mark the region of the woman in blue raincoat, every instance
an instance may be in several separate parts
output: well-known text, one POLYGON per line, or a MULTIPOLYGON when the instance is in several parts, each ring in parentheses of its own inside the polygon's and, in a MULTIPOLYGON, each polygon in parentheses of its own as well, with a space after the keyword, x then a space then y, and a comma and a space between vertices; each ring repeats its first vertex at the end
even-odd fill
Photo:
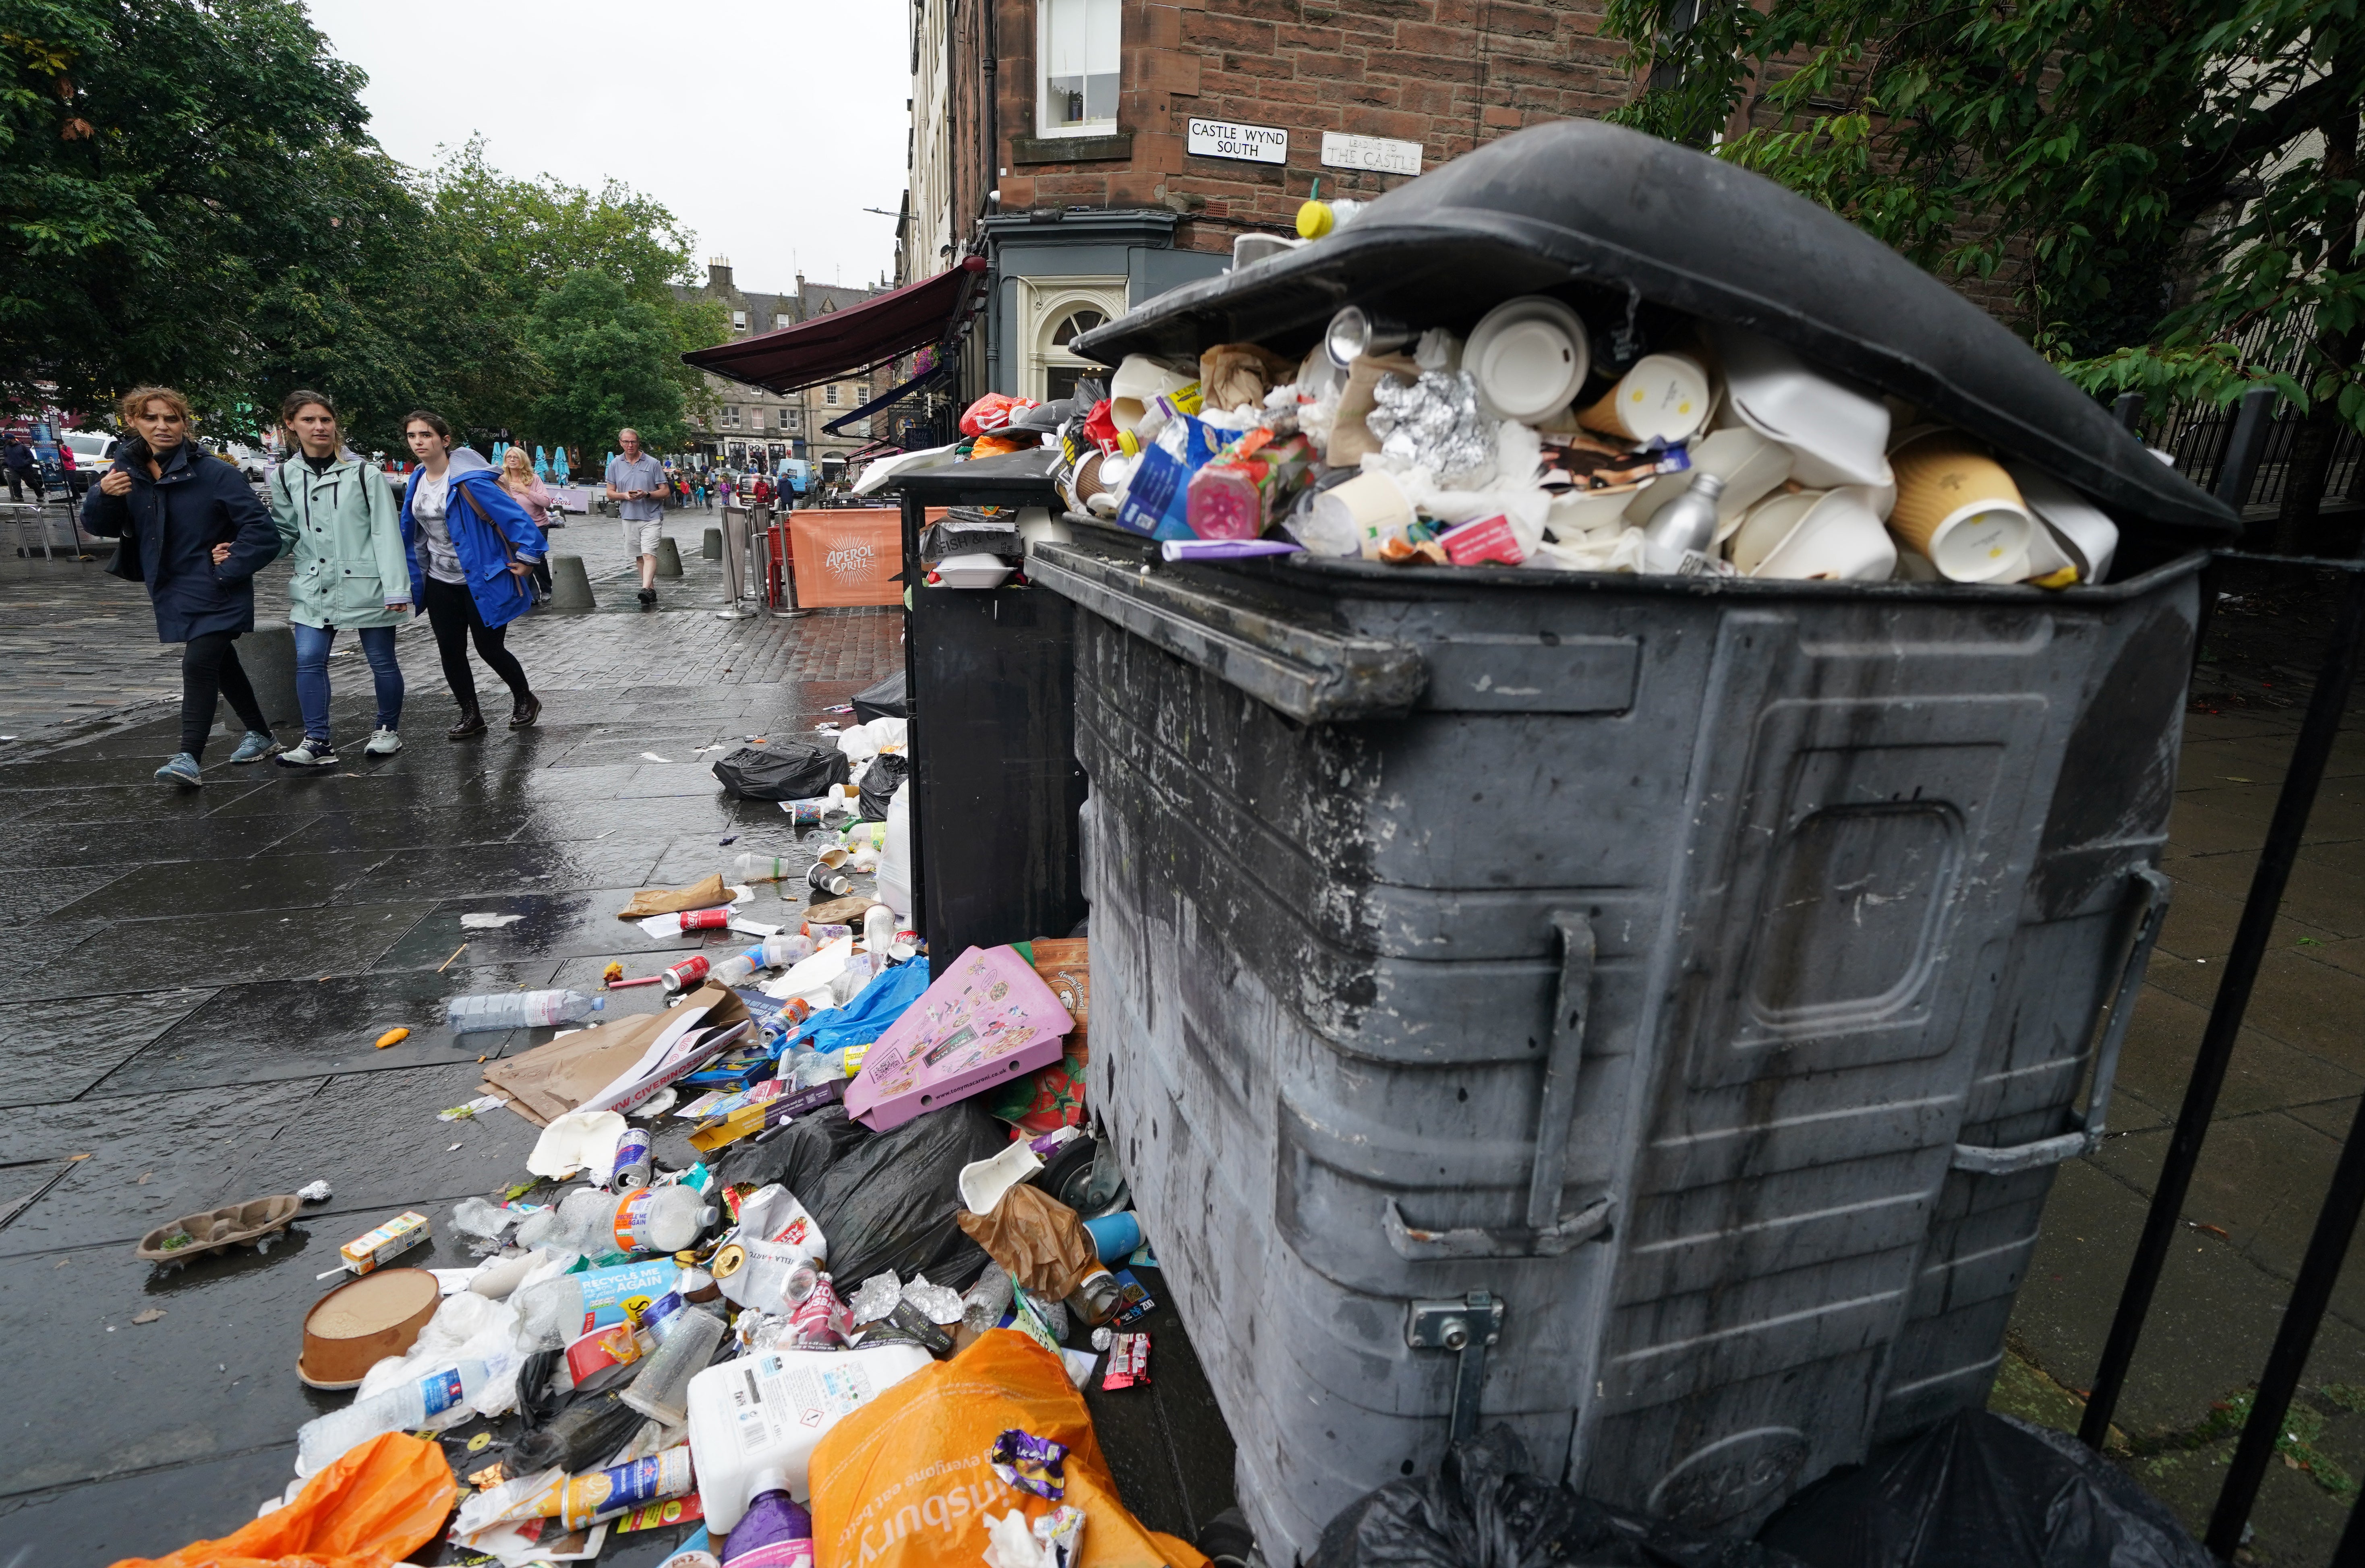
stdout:
POLYGON ((401 510, 402 538, 410 561, 413 605, 429 617, 447 682, 462 711, 446 735, 455 742, 486 733, 466 648, 472 639, 477 655, 509 688, 514 700, 510 729, 530 727, 542 711, 521 666, 506 646, 505 625, 532 605, 526 579, 546 551, 544 537, 515 498, 501 487, 492 465, 472 449, 454 445, 450 425, 440 417, 422 409, 406 418, 404 438, 420 465, 406 486, 401 510))
POLYGON ((238 635, 254 631, 252 574, 279 555, 281 541, 270 515, 236 466, 216 459, 190 440, 191 410, 182 393, 168 387, 144 385, 124 395, 118 408, 127 432, 108 473, 86 493, 81 523, 87 532, 121 541, 110 573, 147 586, 161 642, 184 644, 181 749, 155 775, 163 781, 191 789, 201 786, 200 765, 219 700, 226 698, 247 731, 229 760, 239 765, 259 761, 279 749, 232 644, 238 635))

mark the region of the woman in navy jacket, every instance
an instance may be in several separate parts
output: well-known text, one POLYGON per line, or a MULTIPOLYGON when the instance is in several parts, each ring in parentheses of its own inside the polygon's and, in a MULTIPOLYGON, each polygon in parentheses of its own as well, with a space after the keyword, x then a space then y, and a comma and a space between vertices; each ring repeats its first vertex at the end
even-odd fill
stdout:
POLYGON ((179 391, 148 385, 126 393, 119 404, 123 423, 130 432, 106 476, 86 495, 81 521, 88 533, 121 540, 110 573, 145 585, 151 599, 160 642, 184 644, 181 749, 155 776, 187 789, 201 786, 200 764, 219 700, 226 697, 247 731, 229 760, 239 765, 261 760, 279 749, 232 644, 236 635, 254 630, 252 575, 278 555, 281 544, 273 520, 237 467, 216 459, 189 441, 190 408, 179 391))
POLYGON ((514 701, 510 729, 530 727, 542 711, 521 666, 506 647, 506 624, 532 605, 525 579, 547 550, 544 536, 484 458, 465 446, 454 447, 449 424, 432 412, 416 409, 405 421, 405 440, 420 464, 405 487, 401 510, 402 539, 409 557, 413 604, 430 619, 448 685, 461 708, 461 718, 446 734, 455 742, 486 733, 466 648, 472 639, 478 655, 510 689, 514 701))

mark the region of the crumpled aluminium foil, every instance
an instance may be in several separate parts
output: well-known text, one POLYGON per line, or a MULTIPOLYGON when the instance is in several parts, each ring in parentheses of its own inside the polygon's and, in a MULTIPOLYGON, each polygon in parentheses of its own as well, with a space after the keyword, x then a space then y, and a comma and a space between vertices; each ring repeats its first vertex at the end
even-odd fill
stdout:
POLYGON ((1408 385, 1401 376, 1385 376, 1373 392, 1376 407, 1365 422, 1381 442, 1382 454, 1408 465, 1428 468, 1441 487, 1455 487, 1475 485, 1491 475, 1496 465, 1498 420, 1480 409, 1474 379, 1467 372, 1427 372, 1408 385))

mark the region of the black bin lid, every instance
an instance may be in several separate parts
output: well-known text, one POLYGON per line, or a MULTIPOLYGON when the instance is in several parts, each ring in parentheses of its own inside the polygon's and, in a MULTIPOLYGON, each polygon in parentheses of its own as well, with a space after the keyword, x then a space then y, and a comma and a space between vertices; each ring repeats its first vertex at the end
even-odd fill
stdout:
POLYGON ((1892 394, 2088 493, 2125 525, 2217 536, 2237 528, 2232 510, 2149 454, 2099 405, 1993 318, 1850 222, 1758 174, 1676 144, 1598 121, 1572 120, 1531 128, 1480 149, 1377 198, 1349 227, 1314 244, 1167 293, 1074 341, 1076 352, 1113 365, 1129 353, 1193 357, 1216 342, 1249 341, 1303 353, 1342 304, 1465 331, 1491 306, 1523 293, 1550 292, 1594 306, 1631 298, 1764 332, 1829 369, 1892 394))

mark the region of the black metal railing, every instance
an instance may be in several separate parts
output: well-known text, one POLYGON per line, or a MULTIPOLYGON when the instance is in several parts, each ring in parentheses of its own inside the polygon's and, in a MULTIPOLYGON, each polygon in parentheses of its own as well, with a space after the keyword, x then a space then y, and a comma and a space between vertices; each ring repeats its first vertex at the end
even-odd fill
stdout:
MULTIPOLYGON (((2105 1440, 2175 1235, 2289 880, 2355 684, 2365 632, 2365 560, 2329 560, 2221 550, 2203 578, 2196 656, 2226 569, 2336 571, 2342 575, 2338 610, 2184 1095, 2167 1154, 2081 1421, 2079 1438, 2098 1450, 2105 1440)), ((2206 1545, 2227 1561, 2240 1544, 2365 1204, 2365 1103, 2361 1103, 2345 1142, 2208 1527, 2206 1545)), ((2277 395, 2262 387, 2225 413, 2222 433, 2195 440, 2191 451, 2204 454, 2215 493, 2236 508, 2255 498, 2280 421, 2271 416, 2277 395)), ((2352 1513, 2334 1559, 2337 1568, 2365 1568, 2365 1503, 2352 1513)), ((2116 405, 2121 424, 2141 431, 2141 399, 2130 394, 2116 405)), ((2347 444, 2353 475, 2357 446, 2352 431, 2347 444)))

